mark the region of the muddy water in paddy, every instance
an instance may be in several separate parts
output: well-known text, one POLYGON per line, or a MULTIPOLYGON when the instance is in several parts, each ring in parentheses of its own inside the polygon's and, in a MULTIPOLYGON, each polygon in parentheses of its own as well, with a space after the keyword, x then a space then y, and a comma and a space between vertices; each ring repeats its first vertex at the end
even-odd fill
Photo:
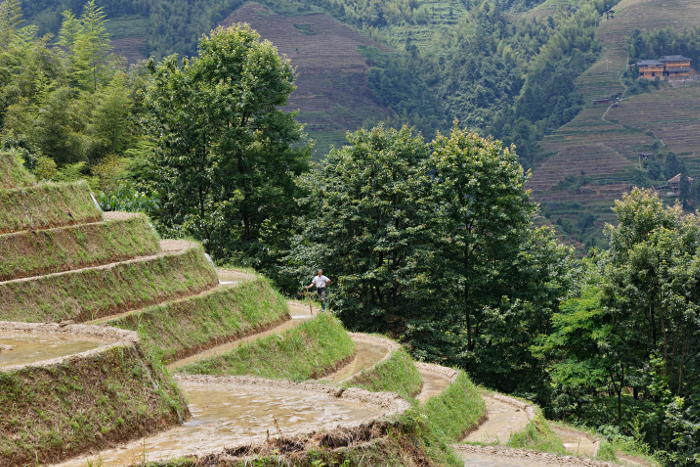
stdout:
POLYGON ((15 365, 34 363, 75 354, 96 348, 105 343, 98 340, 85 340, 85 337, 79 337, 67 335, 54 335, 11 333, 0 333, 0 348, 8 348, 12 350, 0 350, 0 368, 15 365))
POLYGON ((506 403, 484 395, 488 417, 488 420, 481 425, 478 430, 470 434, 464 441, 491 443, 497 441, 501 443, 507 442, 511 434, 520 431, 525 427, 529 420, 527 413, 523 410, 506 403))
POLYGON ((356 342, 356 356, 350 363, 334 373, 323 378, 323 380, 333 383, 337 383, 343 381, 367 368, 371 367, 383 359, 387 355, 388 351, 384 346, 362 342, 356 342))
POLYGON ((417 397, 419 402, 423 403, 431 397, 439 395, 444 390, 448 387, 451 382, 450 379, 442 375, 438 375, 427 372, 420 372, 423 379, 423 387, 420 394, 417 397))
POLYGON ((552 429, 562 441, 567 452, 578 455, 582 455, 595 456, 598 448, 598 443, 594 442, 583 434, 574 432, 556 427, 553 426, 552 429))
MULTIPOLYGON (((183 426, 131 443, 125 447, 104 451, 100 455, 103 467, 126 466, 142 460, 151 461, 176 457, 188 453, 199 453, 219 451, 224 447, 231 447, 245 442, 246 438, 270 435, 279 435, 277 424, 282 434, 317 429, 321 425, 327 426, 339 422, 359 421, 377 416, 380 410, 359 402, 340 399, 324 394, 302 394, 286 391, 261 392, 254 394, 234 389, 209 388, 183 383, 182 387, 188 399, 193 418, 183 426)), ((89 459, 83 458, 62 463, 59 467, 85 467, 89 459)), ((93 466, 98 457, 90 456, 93 466)))

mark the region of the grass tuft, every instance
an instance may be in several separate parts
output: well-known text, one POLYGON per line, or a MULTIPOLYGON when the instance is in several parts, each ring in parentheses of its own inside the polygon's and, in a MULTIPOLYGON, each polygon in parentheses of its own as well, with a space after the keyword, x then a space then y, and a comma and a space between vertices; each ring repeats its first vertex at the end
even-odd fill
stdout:
POLYGON ((284 298, 271 286, 270 281, 261 276, 233 287, 218 288, 206 293, 174 302, 149 307, 141 311, 111 320, 106 323, 112 326, 138 332, 141 341, 157 361, 167 364, 178 359, 187 357, 197 352, 226 342, 260 330, 269 324, 279 321, 288 315, 288 308, 284 298))
POLYGON ((83 322, 193 294, 218 285, 217 273, 206 258, 201 245, 192 244, 186 250, 140 261, 119 263, 111 267, 86 269, 62 274, 43 276, 36 279, 0 283, 0 319, 21 322, 57 322, 70 319, 76 322, 83 322))
POLYGON ((534 419, 529 422, 522 431, 512 434, 506 445, 511 448, 526 449, 542 452, 546 452, 565 455, 566 451, 561 440, 551 428, 539 407, 533 406, 535 413, 534 419))
POLYGON ((89 188, 85 182, 65 184, 41 184, 25 188, 7 189, 0 189, 0 234, 32 229, 43 229, 101 221, 102 213, 91 198, 89 188))

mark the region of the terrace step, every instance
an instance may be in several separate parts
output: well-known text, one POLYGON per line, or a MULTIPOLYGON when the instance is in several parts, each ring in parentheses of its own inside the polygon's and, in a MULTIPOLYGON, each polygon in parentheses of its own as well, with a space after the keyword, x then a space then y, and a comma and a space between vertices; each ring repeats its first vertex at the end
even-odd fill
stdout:
POLYGON ((29 278, 0 282, 0 320, 27 322, 57 322, 67 320, 82 322, 195 294, 217 286, 218 280, 214 268, 205 256, 202 246, 192 242, 168 240, 161 242, 161 253, 120 262, 29 278))
POLYGON ((132 259, 139 256, 148 256, 160 253, 160 244, 156 234, 144 215, 131 213, 105 213, 106 221, 42 230, 23 231, 0 236, 0 250, 2 254, 0 261, 0 281, 4 281, 97 266, 132 259))
POLYGON ((103 220, 102 212, 92 198, 88 186, 85 182, 65 184, 40 184, 27 187, 11 189, 0 189, 0 234, 30 230, 48 229, 65 226, 98 222, 103 220))

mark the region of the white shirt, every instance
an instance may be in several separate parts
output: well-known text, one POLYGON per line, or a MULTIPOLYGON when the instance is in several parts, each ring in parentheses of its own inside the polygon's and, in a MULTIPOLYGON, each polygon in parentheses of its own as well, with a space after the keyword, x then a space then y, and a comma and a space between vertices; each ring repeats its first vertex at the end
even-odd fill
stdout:
POLYGON ((318 276, 317 274, 312 281, 312 285, 313 284, 318 288, 324 288, 326 287, 326 283, 330 281, 331 280, 324 275, 318 276))

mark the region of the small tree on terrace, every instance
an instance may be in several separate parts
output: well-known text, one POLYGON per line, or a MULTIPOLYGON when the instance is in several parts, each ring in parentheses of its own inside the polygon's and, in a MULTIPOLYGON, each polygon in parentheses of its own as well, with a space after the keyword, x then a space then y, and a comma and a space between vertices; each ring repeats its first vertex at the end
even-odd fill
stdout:
POLYGON ((150 162, 148 172, 154 188, 163 195, 161 206, 154 216, 162 231, 191 235, 203 241, 207 250, 218 258, 250 258, 254 266, 263 267, 262 262, 275 256, 288 240, 288 233, 296 208, 294 198, 299 191, 294 182, 295 177, 308 169, 310 147, 302 145, 306 136, 292 114, 280 110, 294 89, 295 75, 289 61, 280 57, 270 42, 260 42, 260 36, 247 25, 219 28, 200 40, 198 57, 178 63, 177 56, 171 56, 152 69, 154 78, 146 99, 152 114, 152 134, 157 138, 158 150, 150 162))

